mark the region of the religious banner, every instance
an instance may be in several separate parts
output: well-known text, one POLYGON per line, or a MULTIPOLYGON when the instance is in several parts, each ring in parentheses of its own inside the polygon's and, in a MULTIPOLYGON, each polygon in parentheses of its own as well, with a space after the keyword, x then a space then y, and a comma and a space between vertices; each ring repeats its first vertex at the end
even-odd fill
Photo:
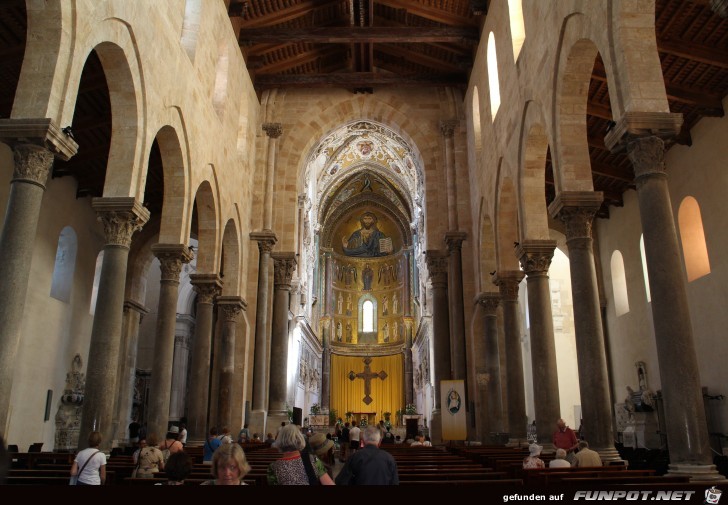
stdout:
POLYGON ((442 414, 442 440, 466 440, 467 436, 466 420, 467 421, 465 402, 465 389, 463 380, 442 380, 440 387, 442 414))

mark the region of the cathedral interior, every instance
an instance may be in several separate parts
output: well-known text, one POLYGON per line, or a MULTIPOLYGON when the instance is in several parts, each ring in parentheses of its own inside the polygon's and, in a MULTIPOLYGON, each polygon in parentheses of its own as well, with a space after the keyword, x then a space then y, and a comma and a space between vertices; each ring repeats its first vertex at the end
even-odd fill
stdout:
POLYGON ((171 0, 167 2, 115 0, 5 0, 0 6, 0 361, 0 432, 6 443, 67 452, 83 447, 87 432, 101 431, 104 451, 129 445, 128 425, 134 420, 162 436, 170 424, 186 423, 191 443, 201 443, 212 426, 266 433, 288 420, 327 431, 338 418, 366 424, 384 420, 403 436, 407 417, 435 443, 549 444, 557 418, 580 430, 604 461, 619 460, 622 446, 662 451, 669 455, 669 472, 707 481, 720 478, 714 458, 728 455, 727 313, 721 301, 728 299, 728 219, 722 208, 728 186, 728 4, 727 0, 171 0))

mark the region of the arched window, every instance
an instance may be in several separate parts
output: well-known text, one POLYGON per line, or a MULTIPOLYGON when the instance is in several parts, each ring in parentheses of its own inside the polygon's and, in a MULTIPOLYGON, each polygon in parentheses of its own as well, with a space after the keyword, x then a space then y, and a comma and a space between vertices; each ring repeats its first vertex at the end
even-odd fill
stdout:
POLYGON ((619 250, 615 250, 612 255, 610 263, 613 292, 616 316, 620 316, 629 312, 629 305, 625 271, 623 257, 619 250))
POLYGON ((514 61, 518 61, 517 60, 526 37, 525 30, 522 7, 522 0, 508 0, 509 15, 513 49, 514 61))
POLYGON ((501 102, 500 95, 497 58, 495 41, 493 32, 490 32, 488 39, 487 52, 487 61, 489 88, 490 94, 491 116, 492 121, 494 121, 501 102))
POLYGON ((640 237, 640 249, 644 281, 646 293, 646 298, 649 304, 651 301, 651 293, 649 283, 649 277, 648 275, 646 257, 644 243, 644 237, 642 234, 640 237))
POLYGON ((191 61, 194 63, 196 47, 200 26, 202 6, 202 0, 186 0, 185 7, 185 11, 181 39, 181 43, 188 55, 191 61))
POLYGON ((216 69, 216 74, 213 93, 213 106, 220 119, 222 119, 225 111, 228 85, 229 55, 229 48, 227 42, 220 42, 219 53, 216 69))
POLYGON ((679 207, 678 216, 679 227, 687 276, 689 282, 709 274, 711 271, 701 214, 698 203, 695 198, 688 196, 683 199, 679 207))
POLYGON ((77 240, 75 232, 69 225, 61 230, 58 243, 52 280, 50 296, 58 300, 65 302, 69 302, 73 280, 77 247, 77 240))
POLYGON ((103 249, 97 256, 94 279, 93 283, 91 299, 90 308, 90 314, 93 315, 95 314, 95 309, 97 300, 99 284, 104 254, 103 249))
POLYGON ((474 86, 473 90, 472 107, 473 134, 474 136, 474 144, 476 155, 479 156, 482 148, 481 127, 480 113, 479 94, 478 86, 474 86))
POLYGON ((377 331, 377 314, 378 306, 376 298, 372 295, 367 293, 361 296, 358 302, 359 315, 358 320, 358 333, 373 333, 377 331))

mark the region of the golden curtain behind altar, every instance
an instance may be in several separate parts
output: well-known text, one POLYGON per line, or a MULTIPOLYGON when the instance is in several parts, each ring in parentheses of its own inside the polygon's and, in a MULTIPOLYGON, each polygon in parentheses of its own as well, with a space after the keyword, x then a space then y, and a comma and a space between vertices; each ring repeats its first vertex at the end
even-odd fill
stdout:
POLYGON ((356 377, 353 381, 349 379, 349 372, 360 373, 364 371, 364 357, 355 357, 332 354, 331 359, 331 396, 330 407, 337 410, 337 416, 345 419, 346 411, 357 412, 376 412, 376 423, 383 418, 383 412, 390 412, 392 423, 394 423, 396 411, 404 408, 404 367, 402 354, 372 357, 370 367, 372 373, 387 372, 387 377, 383 380, 378 377, 371 379, 371 391, 370 395, 373 401, 368 405, 364 403, 364 380, 356 377))

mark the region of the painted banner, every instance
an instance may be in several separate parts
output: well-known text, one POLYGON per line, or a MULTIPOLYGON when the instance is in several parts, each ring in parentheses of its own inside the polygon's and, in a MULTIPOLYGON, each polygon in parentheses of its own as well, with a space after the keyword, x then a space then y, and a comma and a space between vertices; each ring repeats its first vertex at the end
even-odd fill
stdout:
POLYGON ((463 380, 442 380, 440 388, 442 416, 442 440, 467 440, 466 416, 465 389, 463 380))

